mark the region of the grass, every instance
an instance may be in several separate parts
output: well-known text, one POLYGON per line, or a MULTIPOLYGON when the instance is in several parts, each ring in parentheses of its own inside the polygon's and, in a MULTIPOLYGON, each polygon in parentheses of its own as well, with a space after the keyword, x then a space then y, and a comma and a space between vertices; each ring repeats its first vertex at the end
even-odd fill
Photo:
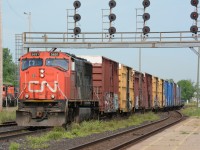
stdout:
POLYGON ((189 132, 183 131, 181 131, 181 134, 189 134, 189 132))
POLYGON ((10 121, 14 121, 16 118, 16 114, 15 109, 9 110, 11 109, 5 109, 1 112, 0 113, 0 124, 4 122, 10 121))
POLYGON ((83 122, 80 124, 73 123, 70 130, 66 131, 65 130, 65 129, 60 127, 56 127, 51 131, 39 137, 28 137, 27 140, 28 144, 27 144, 30 148, 37 149, 47 148, 49 146, 48 143, 49 141, 54 140, 59 140, 65 138, 71 139, 73 138, 80 137, 84 137, 92 134, 99 133, 107 131, 111 131, 116 130, 120 128, 123 128, 135 125, 139 125, 146 121, 154 121, 159 119, 159 117, 153 113, 148 113, 146 114, 134 115, 128 118, 129 119, 119 120, 112 120, 107 122, 95 120, 93 121, 83 122))
POLYGON ((11 143, 9 147, 9 150, 19 150, 20 146, 20 144, 13 142, 15 143, 11 143))
POLYGON ((182 111, 181 111, 184 115, 192 117, 192 116, 196 117, 200 117, 200 109, 199 107, 198 109, 196 104, 189 104, 189 106, 188 108, 186 104, 186 106, 183 110, 182 108, 182 111))

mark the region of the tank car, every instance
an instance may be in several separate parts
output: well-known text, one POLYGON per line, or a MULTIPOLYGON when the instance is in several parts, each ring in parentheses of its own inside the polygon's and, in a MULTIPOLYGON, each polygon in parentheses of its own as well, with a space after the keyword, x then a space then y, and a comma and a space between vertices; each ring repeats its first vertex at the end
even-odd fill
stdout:
POLYGON ((98 109, 98 102, 91 98, 93 97, 92 93, 92 64, 86 60, 67 53, 59 52, 38 52, 30 52, 20 57, 20 88, 18 104, 18 109, 16 112, 16 121, 19 126, 61 126, 66 124, 72 121, 80 121, 80 119, 86 119, 90 117, 92 112, 98 109))

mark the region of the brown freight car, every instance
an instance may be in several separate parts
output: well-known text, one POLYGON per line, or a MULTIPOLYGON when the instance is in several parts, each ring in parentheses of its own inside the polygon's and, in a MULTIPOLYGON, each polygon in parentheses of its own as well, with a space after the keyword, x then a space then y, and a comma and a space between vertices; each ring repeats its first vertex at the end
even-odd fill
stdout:
POLYGON ((99 109, 101 113, 109 113, 116 112, 119 108, 118 100, 119 90, 119 84, 118 69, 119 63, 112 60, 102 56, 78 56, 85 59, 86 59, 92 63, 93 67, 92 71, 93 75, 93 99, 98 99, 99 101, 99 105, 100 105, 99 109))
POLYGON ((143 74, 146 75, 144 77, 145 83, 144 81, 145 85, 145 89, 144 91, 145 99, 145 109, 152 109, 152 75, 147 73, 143 74))

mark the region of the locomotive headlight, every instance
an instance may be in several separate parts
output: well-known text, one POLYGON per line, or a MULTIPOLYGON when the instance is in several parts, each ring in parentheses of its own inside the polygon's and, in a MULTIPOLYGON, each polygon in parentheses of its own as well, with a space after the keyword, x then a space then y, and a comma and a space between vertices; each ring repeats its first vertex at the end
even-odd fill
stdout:
POLYGON ((42 69, 41 68, 40 73, 44 73, 45 71, 46 70, 42 69))
POLYGON ((40 77, 43 78, 44 78, 45 75, 44 74, 40 74, 40 77))
POLYGON ((52 94, 51 97, 53 100, 55 97, 55 95, 52 94))
POLYGON ((29 95, 27 94, 25 94, 25 98, 28 99, 29 97, 29 95))

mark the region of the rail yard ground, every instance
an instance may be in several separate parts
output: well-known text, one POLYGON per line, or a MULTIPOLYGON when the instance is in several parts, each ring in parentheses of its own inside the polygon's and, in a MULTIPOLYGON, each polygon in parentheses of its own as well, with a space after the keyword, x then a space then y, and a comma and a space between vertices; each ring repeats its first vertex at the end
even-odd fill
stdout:
MULTIPOLYGON (((2 145, 2 149, 5 149, 9 147, 13 150, 16 149, 52 149, 52 147, 56 145, 55 149, 63 149, 63 142, 65 145, 65 150, 71 144, 75 144, 76 142, 80 143, 81 141, 89 139, 93 139, 97 137, 103 137, 107 135, 112 134, 117 130, 121 130, 124 128, 128 128, 131 126, 137 126, 141 124, 148 123, 157 120, 159 120, 160 117, 162 118, 164 114, 160 115, 160 116, 156 114, 152 113, 148 113, 144 114, 136 114, 132 116, 127 119, 118 119, 110 121, 94 121, 84 122, 79 125, 74 123, 69 131, 66 131, 62 128, 55 128, 51 131, 45 134, 41 135, 34 136, 26 138, 14 140, 14 142, 8 143, 3 143, 6 145, 2 145), (66 145, 68 142, 69 145, 66 145), (100 134, 97 133, 102 133, 100 134)), ((72 145, 71 145, 72 148, 74 146, 72 145)))

